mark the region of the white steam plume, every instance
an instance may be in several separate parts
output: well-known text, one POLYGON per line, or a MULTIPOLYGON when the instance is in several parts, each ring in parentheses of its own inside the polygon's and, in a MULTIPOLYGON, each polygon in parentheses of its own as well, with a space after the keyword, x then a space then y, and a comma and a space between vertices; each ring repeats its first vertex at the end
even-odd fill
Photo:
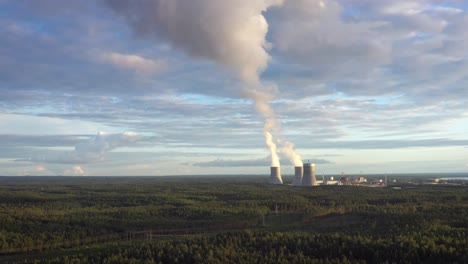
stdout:
POLYGON ((243 96, 253 100, 256 110, 265 118, 264 124, 263 133, 265 137, 265 141, 268 148, 269 148, 271 160, 271 167, 280 167, 280 162, 279 157, 277 151, 277 147, 273 137, 272 132, 278 133, 280 126, 277 120, 273 109, 270 104, 270 102, 273 98, 277 91, 276 87, 272 86, 268 86, 262 85, 259 81, 255 84, 251 84, 248 89, 244 90, 243 96))
POLYGON ((280 144, 282 145, 281 150, 281 151, 284 155, 288 157, 292 164, 297 167, 298 166, 303 166, 302 157, 298 154, 295 151, 295 147, 293 143, 286 141, 281 141, 280 144))
MULTIPOLYGON (((245 92, 245 97, 251 98, 255 102, 255 106, 258 112, 262 114, 265 118, 264 129, 264 133, 266 141, 267 146, 269 147, 272 160, 271 166, 280 166, 279 158, 276 152, 277 147, 271 135, 270 131, 278 133, 280 129, 280 125, 276 117, 273 109, 270 104, 270 102, 273 98, 273 97, 277 92, 276 87, 272 86, 267 87, 263 85, 263 90, 257 89, 251 89, 245 92), (269 93, 266 93, 267 89, 269 90, 269 93), (268 131, 269 136, 270 137, 266 136, 268 131), (275 155, 271 154, 275 152, 275 155)), ((291 162, 295 166, 303 166, 302 157, 295 152, 295 148, 294 144, 288 141, 281 139, 276 140, 280 143, 281 147, 281 151, 291 162)), ((256 87, 252 85, 251 87, 256 87)))
POLYGON ((214 61, 220 65, 224 65, 237 72, 241 79, 248 82, 257 80, 259 72, 267 67, 269 56, 265 49, 269 45, 265 39, 268 29, 268 24, 262 13, 270 7, 282 4, 282 0, 148 0, 131 1, 124 0, 102 0, 116 12, 122 15, 138 36, 145 37, 153 37, 167 41, 174 47, 182 50, 193 57, 208 59, 214 61))
POLYGON ((279 158, 277 153, 277 149, 276 145, 273 140, 273 137, 271 133, 264 129, 264 131, 263 131, 266 141, 266 143, 270 150, 271 160, 271 166, 274 167, 280 167, 279 158))
POLYGON ((264 135, 272 157, 272 164, 279 165, 279 160, 276 150, 276 146, 272 133, 280 129, 274 116, 274 112, 269 103, 273 98, 276 90, 272 87, 268 87, 262 84, 259 79, 259 74, 266 69, 270 57, 267 51, 269 44, 266 40, 268 29, 268 24, 262 12, 273 6, 281 6, 284 0, 144 0, 136 1, 120 0, 102 0, 111 8, 125 19, 137 35, 141 37, 162 39, 193 57, 211 60, 235 72, 247 87, 243 92, 243 96, 254 101, 257 111, 265 118, 264 135))

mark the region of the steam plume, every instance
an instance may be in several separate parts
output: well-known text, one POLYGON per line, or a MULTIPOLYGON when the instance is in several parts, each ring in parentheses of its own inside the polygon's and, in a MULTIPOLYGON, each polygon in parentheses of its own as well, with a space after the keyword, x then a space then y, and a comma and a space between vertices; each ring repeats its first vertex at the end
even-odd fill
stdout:
POLYGON ((138 36, 152 38, 163 39, 175 47, 194 57, 215 61, 219 65, 226 66, 237 73, 241 79, 248 82, 258 80, 258 74, 267 67, 269 56, 265 49, 268 45, 265 39, 268 29, 268 24, 262 13, 270 7, 282 4, 282 0, 176 0, 142 0, 138 1, 118 0, 102 0, 118 14, 122 15, 138 36))
POLYGON ((270 132, 269 132, 264 129, 264 131, 263 131, 266 141, 266 143, 270 150, 270 154, 272 159, 271 166, 274 167, 278 167, 280 166, 279 159, 277 152, 277 148, 275 143, 273 141, 273 137, 270 132))
POLYGON ((289 158, 291 162, 294 166, 303 166, 302 157, 298 154, 295 151, 294 147, 295 147, 293 143, 286 141, 282 141, 281 143, 282 147, 281 148, 281 152, 289 158))
MULTIPOLYGON (((271 101, 278 92, 276 87, 272 85, 266 86, 259 83, 256 85, 251 85, 249 90, 244 91, 244 96, 253 100, 257 111, 262 114, 265 119, 264 128, 264 132, 266 143, 269 148, 272 160, 271 166, 279 166, 279 158, 276 151, 277 147, 270 132, 279 133, 280 125, 273 109, 270 104, 271 101), (251 87, 261 87, 255 89, 251 87)), ((301 156, 295 152, 295 147, 293 143, 279 138, 278 141, 281 146, 281 151, 291 162, 295 166, 301 166, 303 165, 301 156)))
POLYGON ((263 133, 272 158, 272 165, 280 166, 276 145, 273 134, 279 130, 279 126, 270 103, 276 93, 276 87, 263 85, 260 80, 259 74, 266 69, 270 57, 267 51, 269 44, 266 40, 268 29, 268 24, 262 12, 273 6, 279 6, 283 4, 283 0, 146 0, 137 1, 117 0, 103 0, 108 6, 123 17, 139 37, 162 39, 193 57, 214 61, 219 66, 228 68, 236 74, 244 83, 246 87, 242 93, 244 97, 253 100, 256 109, 265 119, 263 133))
POLYGON ((265 139, 266 144, 269 149, 271 158, 271 167, 279 167, 280 165, 279 157, 277 152, 277 148, 272 132, 276 134, 279 130, 280 125, 277 120, 273 109, 270 104, 270 102, 273 98, 277 91, 276 87, 272 86, 268 86, 262 85, 259 81, 255 83, 257 84, 252 84, 243 93, 245 97, 250 98, 254 102, 256 110, 265 118, 263 132, 265 139))

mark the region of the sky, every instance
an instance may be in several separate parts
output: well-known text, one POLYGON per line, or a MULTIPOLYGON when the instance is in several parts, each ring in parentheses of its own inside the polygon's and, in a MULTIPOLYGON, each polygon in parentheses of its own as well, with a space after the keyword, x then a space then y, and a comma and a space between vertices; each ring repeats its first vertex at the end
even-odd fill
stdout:
POLYGON ((304 162, 316 163, 317 174, 468 172, 468 6, 465 1, 421 0, 209 0, 90 0, 72 1, 50 0, 0 0, 0 175, 68 175, 72 176, 131 175, 268 174, 270 165, 279 162, 284 174, 292 174, 294 165, 304 162))

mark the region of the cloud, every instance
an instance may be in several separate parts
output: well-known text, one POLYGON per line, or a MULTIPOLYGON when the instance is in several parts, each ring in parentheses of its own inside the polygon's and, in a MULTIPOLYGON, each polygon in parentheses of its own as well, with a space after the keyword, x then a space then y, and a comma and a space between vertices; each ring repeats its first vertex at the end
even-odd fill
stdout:
MULTIPOLYGON (((464 147, 468 90, 467 7, 463 1, 411 0, 286 0, 282 6, 274 6, 280 1, 148 0, 134 2, 109 0, 105 6, 90 0, 70 4, 57 0, 45 0, 40 3, 24 1, 1 1, 0 10, 9 10, 0 17, 0 49, 4 55, 0 61, 0 154, 2 161, 7 162, 17 159, 36 160, 28 165, 31 175, 38 163, 61 174, 67 165, 43 163, 43 160, 72 164, 78 160, 87 162, 108 161, 87 165, 87 169, 95 173, 94 166, 99 166, 102 170, 117 171, 116 162, 137 163, 142 159, 178 163, 190 160, 186 155, 161 157, 157 154, 136 154, 144 144, 145 151, 165 153, 175 152, 198 153, 197 161, 213 161, 217 156, 227 161, 243 158, 232 154, 262 155, 261 135, 255 133, 263 128, 261 121, 251 108, 250 102, 240 99, 241 84, 235 79, 239 76, 248 76, 262 71, 268 62, 261 79, 278 83, 278 100, 272 103, 283 123, 283 134, 294 141, 299 151, 322 157, 316 148, 350 150, 358 156, 362 149, 391 149, 390 153, 401 153, 412 147, 433 148, 434 158, 444 157, 438 150, 453 149, 455 155, 465 157, 457 150, 464 147), (95 137, 94 133, 101 130, 117 133, 128 130, 155 135, 152 139, 138 140, 128 152, 108 151, 102 155, 78 153, 72 148, 95 137), (170 64, 170 71, 154 71, 146 75, 142 69, 151 68, 151 62, 170 64), (237 56, 249 45, 256 45, 249 58, 237 56), (246 19, 248 13, 253 20, 246 19)), ((10 162, 2 170, 26 164, 10 162)))
POLYGON ((416 1, 398 0, 394 1, 348 0, 325 1, 322 8, 319 0, 285 1, 284 8, 273 10, 270 17, 271 33, 275 71, 267 76, 279 81, 281 87, 288 87, 283 96, 297 96, 301 93, 313 95, 340 92, 352 95, 378 95, 403 94, 406 99, 421 104, 440 102, 442 98, 449 100, 459 100, 467 95, 465 73, 468 68, 466 47, 462 47, 468 37, 463 29, 467 24, 466 8, 458 2, 449 7, 439 1, 416 1))
MULTIPOLYGON (((171 69, 173 56, 167 51, 157 48, 156 44, 149 49, 132 47, 128 42, 129 34, 124 25, 116 20, 108 19, 109 12, 92 0, 84 0, 77 4, 66 4, 56 0, 47 0, 46 3, 27 3, 27 1, 3 1, 0 9, 13 11, 0 18, 0 50, 6 54, 0 61, 0 80, 7 85, 0 85, 0 99, 6 92, 15 96, 23 93, 27 95, 41 92, 45 94, 45 100, 54 102, 53 98, 79 94, 95 96, 99 95, 134 94, 140 91, 154 88, 154 81, 150 85, 147 80, 153 80, 156 75, 152 74, 159 64, 167 65, 166 61, 156 60, 149 60, 149 58, 171 58, 171 69), (136 54, 140 57, 148 60, 144 67, 139 67, 124 71, 117 67, 110 67, 100 59, 101 55, 111 55, 113 51, 117 51, 121 55, 131 55, 136 54), (36 43, 32 49, 30 43, 36 43), (146 69, 152 70, 146 75, 146 69), (134 74, 136 71, 143 74, 134 74), (51 95, 47 96, 50 91, 51 95)), ((158 79, 158 83, 166 81, 158 79)), ((139 60, 133 60, 134 65, 139 60)))
POLYGON ((95 137, 88 140, 75 146, 74 150, 66 153, 55 161, 51 161, 49 162, 64 163, 89 163, 101 161, 103 160, 106 153, 120 147, 129 146, 133 144, 141 138, 139 135, 133 132, 126 132, 122 134, 108 134, 104 132, 99 132, 95 137))
POLYGON ((244 79, 252 80, 257 78, 258 72, 266 68, 269 57, 265 49, 268 45, 264 39, 268 29, 268 25, 262 13, 272 6, 281 4, 282 0, 251 0, 229 1, 197 0, 188 1, 184 0, 178 0, 166 1, 162 0, 131 2, 123 0, 107 0, 103 1, 118 14, 122 15, 136 34, 141 37, 157 39, 162 39, 193 57, 207 59, 228 67, 244 79))
MULTIPOLYGON (((270 162, 270 158, 268 157, 266 158, 259 159, 241 160, 228 160, 219 158, 215 160, 211 161, 205 162, 194 163, 193 166, 202 167, 262 167, 269 166, 270 162)), ((331 163, 330 161, 323 159, 309 159, 308 162, 319 164, 327 164, 331 163)))
POLYGON ((46 169, 43 165, 39 165, 37 166, 36 167, 36 171, 41 172, 45 171, 46 169))
POLYGON ((409 140, 372 140, 350 141, 331 141, 311 142, 302 145, 306 148, 323 149, 397 149, 404 148, 427 147, 450 147, 448 146, 462 147, 468 145, 468 140, 459 140, 440 138, 433 139, 409 140))
POLYGON ((330 164, 334 163, 330 161, 325 159, 313 158, 315 159, 307 159, 303 161, 306 161, 307 163, 322 164, 330 164))
POLYGON ((104 62, 107 62, 117 67, 124 68, 133 69, 137 72, 141 74, 146 74, 159 73, 166 70, 167 66, 165 62, 161 60, 155 60, 147 59, 143 57, 137 55, 127 54, 123 54, 111 52, 109 53, 104 53, 99 56, 99 59, 104 62))
POLYGON ((67 176, 80 176, 85 175, 85 170, 80 166, 74 166, 64 171, 64 175, 67 176))
POLYGON ((77 144, 73 150, 69 152, 64 152, 54 157, 30 158, 25 158, 17 159, 18 162, 34 162, 57 163, 69 164, 92 163, 102 161, 104 160, 106 153, 120 147, 131 146, 143 138, 134 132, 127 132, 120 134, 108 134, 104 132, 100 132, 95 136, 85 141, 77 144))
POLYGON ((280 54, 305 64, 313 66, 313 70, 327 75, 332 74, 337 75, 345 73, 362 74, 366 72, 376 65, 383 65, 391 63, 392 44, 387 42, 380 33, 380 29, 385 25, 378 21, 343 21, 344 8, 334 1, 308 0, 296 0, 294 1, 286 1, 283 8, 276 10, 271 22, 274 47, 280 54))
POLYGON ((6 134, 8 135, 0 135, 0 141, 1 149, 6 149, 8 148, 12 150, 16 147, 60 147, 74 145, 79 143, 83 141, 83 139, 89 137, 88 135, 12 135, 6 134))
MULTIPOLYGON (((37 113, 22 114, 14 113, 8 113, 9 110, 4 109, 5 113, 0 113, 0 122, 3 126, 0 126, 0 142, 7 145, 11 145, 8 141, 14 142, 22 136, 25 141, 29 137, 42 137, 42 141, 48 141, 52 140, 50 135, 60 135, 65 136, 70 135, 67 139, 72 140, 73 136, 80 134, 89 134, 102 129, 113 131, 117 130, 104 124, 78 119, 74 120, 70 118, 64 118, 37 116, 37 113), (4 141, 1 136, 6 136, 4 141)), ((104 102, 98 98, 94 98, 96 105, 104 102)), ((36 99, 34 103, 44 103, 44 101, 36 99)), ((55 106, 59 105, 61 100, 56 100, 55 106)), ((31 106, 27 101, 25 104, 19 104, 31 106)), ((68 100, 63 100, 62 103, 64 103, 68 100)), ((0 92, 0 102, 2 96, 0 92)))
POLYGON ((218 158, 218 159, 211 161, 194 163, 193 166, 204 167, 262 167, 269 166, 270 162, 269 158, 256 159, 248 160, 227 160, 218 158))

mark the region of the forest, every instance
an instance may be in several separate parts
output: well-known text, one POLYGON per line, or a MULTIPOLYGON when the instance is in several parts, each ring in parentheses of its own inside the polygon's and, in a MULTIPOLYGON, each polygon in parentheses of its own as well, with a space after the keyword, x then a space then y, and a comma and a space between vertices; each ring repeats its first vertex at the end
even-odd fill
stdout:
POLYGON ((400 185, 396 187, 375 188, 355 186, 335 186, 299 187, 268 185, 266 176, 179 176, 175 177, 0 177, 0 263, 443 263, 468 263, 468 185, 400 185))

